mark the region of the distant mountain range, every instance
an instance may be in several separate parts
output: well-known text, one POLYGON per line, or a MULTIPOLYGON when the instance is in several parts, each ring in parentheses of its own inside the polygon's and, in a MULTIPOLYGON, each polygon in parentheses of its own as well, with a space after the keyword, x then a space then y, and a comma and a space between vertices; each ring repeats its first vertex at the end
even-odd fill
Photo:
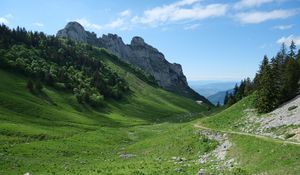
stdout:
POLYGON ((217 105, 219 101, 220 106, 221 105, 224 105, 224 99, 227 91, 228 92, 230 93, 233 92, 233 89, 228 89, 230 90, 220 91, 212 95, 207 97, 208 100, 214 104, 217 105))
POLYGON ((232 92, 232 90, 237 82, 232 81, 228 82, 224 82, 208 81, 189 81, 188 84, 197 92, 201 94, 205 97, 211 102, 216 105, 219 101, 221 105, 223 105, 224 99, 226 92, 227 91, 232 92))

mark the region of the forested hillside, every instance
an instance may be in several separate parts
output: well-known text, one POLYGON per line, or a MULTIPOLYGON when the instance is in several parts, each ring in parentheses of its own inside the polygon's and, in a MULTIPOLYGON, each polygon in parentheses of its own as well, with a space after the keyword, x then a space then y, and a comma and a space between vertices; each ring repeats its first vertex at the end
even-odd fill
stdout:
POLYGON ((73 41, 62 39, 52 36, 47 36, 41 32, 28 32, 23 28, 19 28, 11 30, 4 25, 0 25, 0 54, 1 68, 25 75, 30 77, 27 84, 28 89, 35 94, 41 91, 43 84, 51 86, 57 89, 72 92, 80 103, 87 103, 93 106, 100 106, 105 98, 121 99, 129 90, 128 83, 115 72, 108 67, 100 58, 108 57, 113 61, 123 66, 129 71, 134 73, 139 77, 155 86, 158 86, 152 76, 148 75, 141 70, 130 65, 120 60, 115 56, 108 53, 104 50, 82 43, 74 43, 73 41))

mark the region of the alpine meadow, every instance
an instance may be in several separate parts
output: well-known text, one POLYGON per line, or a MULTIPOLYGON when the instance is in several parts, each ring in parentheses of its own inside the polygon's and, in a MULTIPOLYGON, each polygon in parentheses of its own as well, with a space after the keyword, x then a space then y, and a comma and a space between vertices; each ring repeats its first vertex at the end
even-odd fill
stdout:
POLYGON ((299 0, 234 0, 226 1, 222 0, 210 1, 206 0, 122 1, 71 0, 53 1, 46 0, 34 1, 1 0, 0 23, 0 175, 177 175, 300 175, 300 65, 299 0))

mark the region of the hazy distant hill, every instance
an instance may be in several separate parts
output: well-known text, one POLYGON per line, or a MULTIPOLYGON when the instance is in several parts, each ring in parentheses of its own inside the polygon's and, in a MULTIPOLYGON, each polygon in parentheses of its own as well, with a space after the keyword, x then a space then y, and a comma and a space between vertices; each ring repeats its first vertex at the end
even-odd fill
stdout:
POLYGON ((207 99, 211 102, 216 105, 217 105, 219 101, 220 105, 223 105, 224 104, 224 100, 226 92, 229 91, 227 92, 231 92, 234 90, 232 89, 228 89, 230 90, 221 91, 216 93, 212 95, 207 97, 207 99))
POLYGON ((197 92, 206 97, 212 96, 213 95, 219 92, 228 90, 234 88, 234 87, 237 82, 232 81, 228 82, 221 81, 217 82, 209 81, 188 81, 189 85, 197 92))

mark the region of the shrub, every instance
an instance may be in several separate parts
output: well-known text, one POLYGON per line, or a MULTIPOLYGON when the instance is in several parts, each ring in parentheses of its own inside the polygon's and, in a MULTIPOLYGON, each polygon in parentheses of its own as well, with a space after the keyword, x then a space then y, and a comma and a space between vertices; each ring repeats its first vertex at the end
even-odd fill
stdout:
POLYGON ((288 139, 296 135, 294 134, 296 133, 286 133, 284 137, 286 139, 288 139))
POLYGON ((89 101, 92 106, 95 107, 102 105, 104 100, 103 96, 98 94, 91 94, 93 95, 89 96, 89 101))
POLYGON ((291 111, 297 108, 299 106, 294 105, 292 107, 291 105, 288 109, 288 111, 291 111))

